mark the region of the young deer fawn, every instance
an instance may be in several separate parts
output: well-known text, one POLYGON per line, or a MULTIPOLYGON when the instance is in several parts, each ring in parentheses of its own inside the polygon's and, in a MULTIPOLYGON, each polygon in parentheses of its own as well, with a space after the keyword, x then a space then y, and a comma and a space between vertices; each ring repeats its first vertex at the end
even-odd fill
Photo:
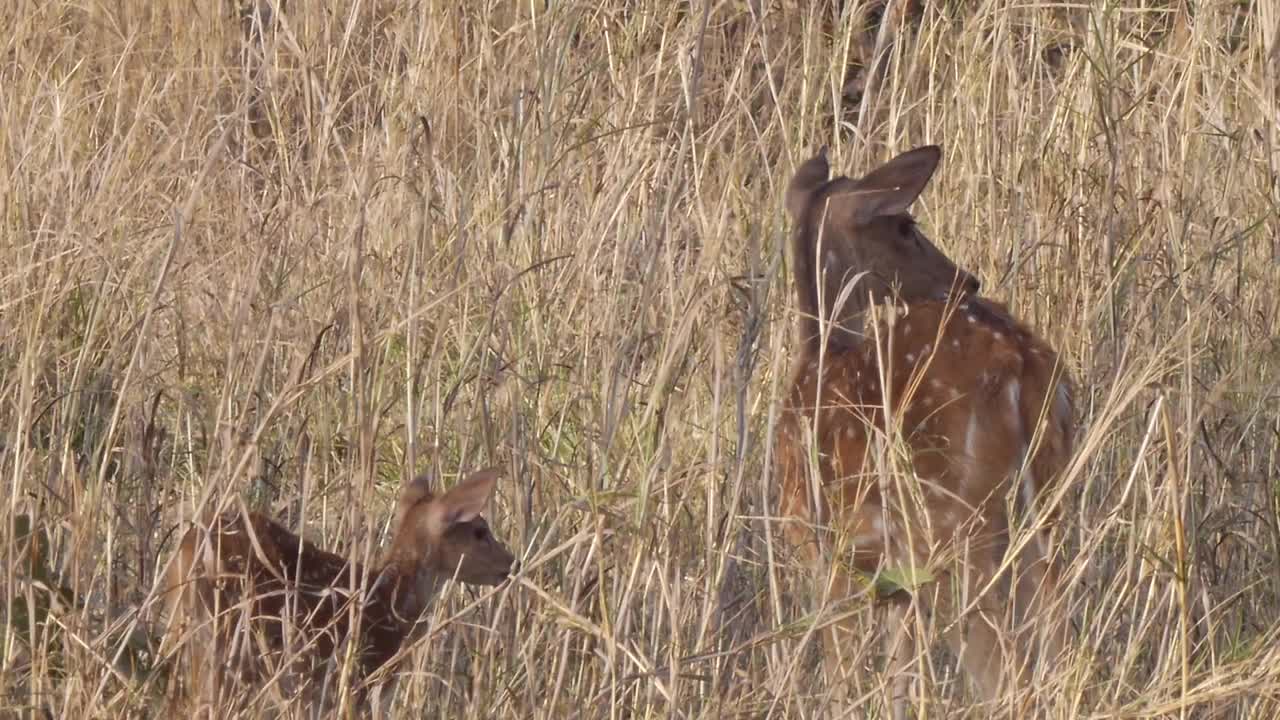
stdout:
POLYGON ((232 510, 216 518, 208 528, 193 528, 184 536, 167 571, 166 586, 169 622, 166 645, 184 643, 191 663, 192 691, 212 711, 245 697, 226 685, 251 685, 278 676, 284 696, 303 694, 304 704, 316 713, 334 702, 339 669, 351 651, 353 688, 428 629, 429 622, 421 617, 444 582, 452 578, 474 585, 499 585, 513 572, 514 555, 493 536, 480 514, 492 494, 500 472, 493 468, 479 471, 440 496, 433 496, 423 476, 406 485, 398 501, 393 539, 380 564, 373 570, 321 549, 264 516, 232 510))
MULTIPOLYGON (((976 296, 980 284, 946 257, 922 233, 907 211, 934 173, 942 152, 933 145, 906 152, 860 179, 831 178, 824 151, 801 166, 787 189, 786 206, 796 225, 793 249, 799 319, 798 358, 776 438, 781 510, 787 540, 811 566, 831 572, 823 586, 839 601, 859 593, 878 572, 911 570, 914 577, 938 582, 905 583, 891 614, 900 625, 888 656, 895 672, 893 715, 906 718, 907 649, 904 595, 938 620, 955 655, 986 698, 1024 682, 1022 664, 1038 654, 1050 662, 1062 647, 1061 626, 1045 615, 1059 580, 1047 532, 1054 514, 1047 492, 1065 466, 1073 444, 1071 388, 1054 351, 1009 315, 1005 306, 976 296), (1006 649, 998 629, 1007 609, 992 599, 992 588, 1009 581, 1015 618, 1047 626, 1036 654, 1033 640, 1020 641, 1011 678, 1003 673, 1006 649), (1010 503, 1042 520, 1012 548, 1010 503)), ((838 621, 823 631, 829 681, 836 682, 852 661, 841 656, 850 628, 838 621)))

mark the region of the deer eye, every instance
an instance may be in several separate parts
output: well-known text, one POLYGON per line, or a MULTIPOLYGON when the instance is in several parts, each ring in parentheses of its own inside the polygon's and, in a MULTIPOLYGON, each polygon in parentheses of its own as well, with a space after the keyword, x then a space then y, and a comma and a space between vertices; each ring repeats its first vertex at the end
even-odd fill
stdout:
POLYGON ((474 537, 477 541, 484 541, 488 536, 488 532, 487 528, 483 527, 478 527, 473 531, 474 537))
POLYGON ((902 236, 912 236, 915 223, 910 218, 904 218, 899 221, 899 231, 902 236))

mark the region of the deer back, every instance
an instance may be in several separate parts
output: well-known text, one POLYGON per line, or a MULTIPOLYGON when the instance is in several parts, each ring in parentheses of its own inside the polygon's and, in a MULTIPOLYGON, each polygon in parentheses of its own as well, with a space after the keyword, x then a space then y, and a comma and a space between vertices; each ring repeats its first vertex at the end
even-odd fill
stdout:
POLYGON ((870 573, 884 555, 904 555, 901 548, 885 547, 885 539, 906 535, 895 523, 915 522, 916 538, 976 537, 1005 529, 992 510, 1003 509, 1009 481, 1018 477, 1021 502, 1036 502, 1064 465, 1071 449, 1071 390, 1056 354, 994 301, 971 299, 961 304, 933 301, 910 306, 906 314, 873 329, 874 340, 855 350, 801 356, 780 427, 778 454, 782 484, 782 513, 798 521, 788 524, 788 536, 811 555, 815 550, 813 528, 839 522, 850 534, 859 568, 870 573), (921 508, 894 499, 888 508, 873 456, 893 425, 910 460, 902 466, 919 481, 921 508))

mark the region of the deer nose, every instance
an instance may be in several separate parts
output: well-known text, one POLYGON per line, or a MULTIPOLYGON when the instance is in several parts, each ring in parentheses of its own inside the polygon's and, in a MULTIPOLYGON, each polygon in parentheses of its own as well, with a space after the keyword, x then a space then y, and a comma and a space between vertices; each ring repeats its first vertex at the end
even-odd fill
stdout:
POLYGON ((964 283, 964 291, 968 294, 977 294, 981 287, 981 282, 975 277, 971 275, 968 275, 964 283))

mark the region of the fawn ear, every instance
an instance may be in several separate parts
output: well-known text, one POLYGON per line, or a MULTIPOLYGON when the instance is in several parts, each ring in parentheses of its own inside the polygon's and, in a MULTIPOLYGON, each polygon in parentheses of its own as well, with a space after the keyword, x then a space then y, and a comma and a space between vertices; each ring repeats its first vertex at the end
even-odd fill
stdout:
POLYGON ((854 221, 860 223, 869 222, 877 217, 905 214, 927 185, 941 160, 941 147, 933 145, 917 148, 903 153, 856 181, 854 190, 848 197, 853 204, 854 221))
POLYGON ((827 147, 821 147, 816 155, 801 165, 797 170, 786 191, 785 204, 788 212, 794 220, 799 220, 811 201, 814 193, 826 183, 830 170, 827 158, 827 147))
POLYGON ((431 502, 428 517, 428 531, 435 537, 441 537, 456 524, 470 521, 480 515, 492 494, 501 471, 496 466, 476 472, 441 496, 431 502))
POLYGON ((416 477, 404 486, 400 494, 397 504, 393 531, 403 526, 404 521, 412 508, 419 503, 432 498, 430 475, 425 473, 416 477))

